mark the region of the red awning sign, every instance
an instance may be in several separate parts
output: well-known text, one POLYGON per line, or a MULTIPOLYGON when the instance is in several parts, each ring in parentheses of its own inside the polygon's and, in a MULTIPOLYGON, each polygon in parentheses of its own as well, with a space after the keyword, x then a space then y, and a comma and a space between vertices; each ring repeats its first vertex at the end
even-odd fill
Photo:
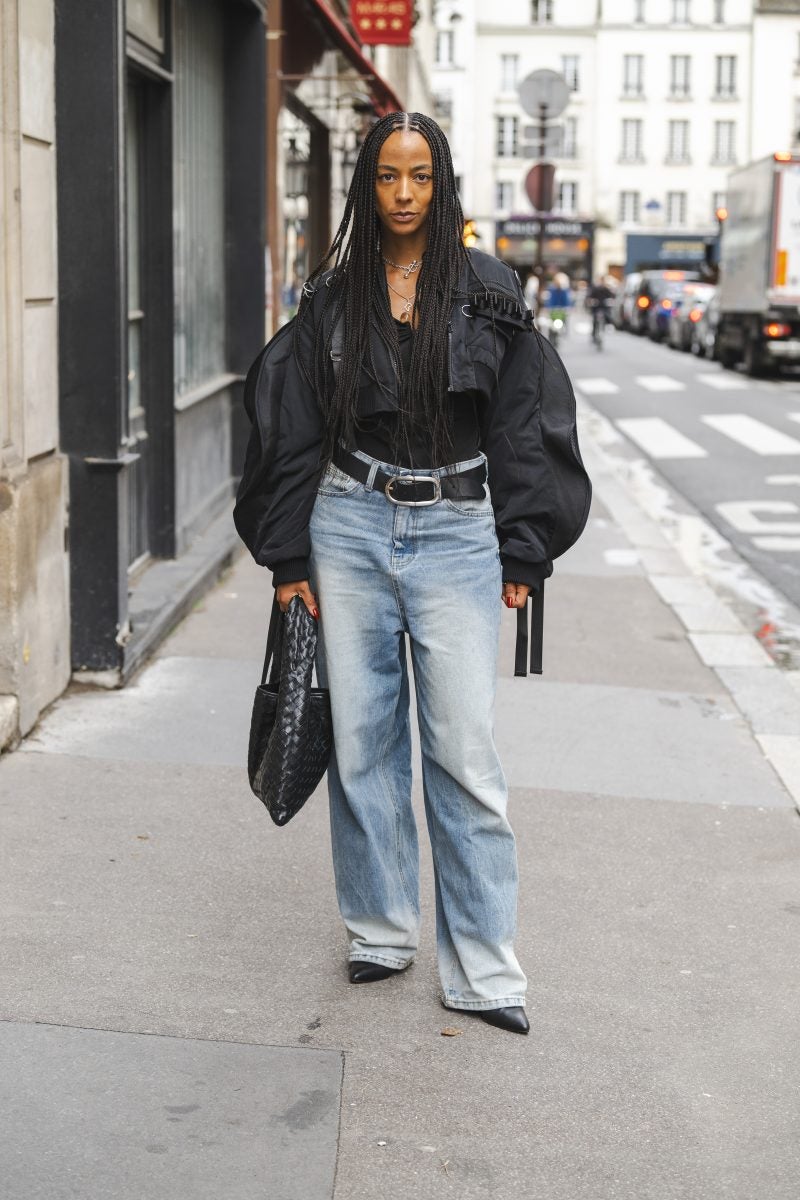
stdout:
POLYGON ((383 44, 408 46, 411 42, 411 28, 413 0, 351 0, 351 19, 357 36, 363 44, 372 45, 383 44))

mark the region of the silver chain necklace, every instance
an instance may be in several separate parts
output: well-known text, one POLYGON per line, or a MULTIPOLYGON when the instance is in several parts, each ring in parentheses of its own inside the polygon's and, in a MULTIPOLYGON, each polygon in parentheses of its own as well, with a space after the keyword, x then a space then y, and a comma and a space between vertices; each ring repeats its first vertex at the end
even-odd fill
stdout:
POLYGON ((411 263, 406 265, 402 264, 398 264, 383 255, 382 258, 384 263, 404 272, 404 279, 408 279, 410 274, 418 270, 421 265, 421 260, 414 259, 411 263))
POLYGON ((401 322, 409 322, 416 293, 416 288, 410 298, 406 296, 391 285, 387 279, 387 284, 391 291, 404 300, 404 308, 399 318, 401 322))

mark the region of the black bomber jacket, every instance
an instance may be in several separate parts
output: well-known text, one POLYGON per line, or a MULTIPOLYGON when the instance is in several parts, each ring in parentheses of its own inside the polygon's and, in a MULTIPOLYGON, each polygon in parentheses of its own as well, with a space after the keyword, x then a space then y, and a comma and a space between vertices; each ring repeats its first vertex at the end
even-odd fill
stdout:
MULTIPOLYGON (((538 421, 541 350, 516 272, 492 256, 472 250, 469 255, 482 287, 466 265, 452 305, 449 326, 449 390, 454 401, 474 399, 479 422, 481 447, 485 454, 504 580, 527 584, 534 590, 553 571, 546 549, 554 518, 555 497, 538 421)), ((308 579, 309 523, 318 485, 327 464, 319 460, 324 425, 318 404, 294 357, 292 323, 279 330, 253 363, 246 380, 244 401, 252 426, 234 512, 236 528, 257 562, 272 570, 272 584, 308 579)), ((398 406, 398 381, 387 349, 374 323, 372 350, 378 381, 360 389, 359 409, 366 412, 398 406)), ((325 279, 323 275, 302 328, 301 354, 310 349, 323 306, 325 279)))

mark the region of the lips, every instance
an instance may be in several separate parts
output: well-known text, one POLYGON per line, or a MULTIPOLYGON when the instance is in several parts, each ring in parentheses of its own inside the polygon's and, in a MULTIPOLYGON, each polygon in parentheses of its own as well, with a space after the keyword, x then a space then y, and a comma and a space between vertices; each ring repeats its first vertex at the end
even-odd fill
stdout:
POLYGON ((397 220, 405 221, 413 219, 417 214, 412 212, 396 212, 391 214, 394 219, 397 220))

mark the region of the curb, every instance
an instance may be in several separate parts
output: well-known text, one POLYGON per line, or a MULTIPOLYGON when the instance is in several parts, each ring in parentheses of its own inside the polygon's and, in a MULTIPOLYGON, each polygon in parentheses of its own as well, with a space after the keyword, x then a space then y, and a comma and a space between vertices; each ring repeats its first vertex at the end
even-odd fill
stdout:
POLYGON ((577 402, 582 452, 596 492, 634 548, 642 570, 662 600, 676 613, 701 661, 714 671, 746 720, 762 752, 800 811, 800 612, 749 565, 711 523, 661 477, 649 461, 615 426, 580 395, 577 402))

